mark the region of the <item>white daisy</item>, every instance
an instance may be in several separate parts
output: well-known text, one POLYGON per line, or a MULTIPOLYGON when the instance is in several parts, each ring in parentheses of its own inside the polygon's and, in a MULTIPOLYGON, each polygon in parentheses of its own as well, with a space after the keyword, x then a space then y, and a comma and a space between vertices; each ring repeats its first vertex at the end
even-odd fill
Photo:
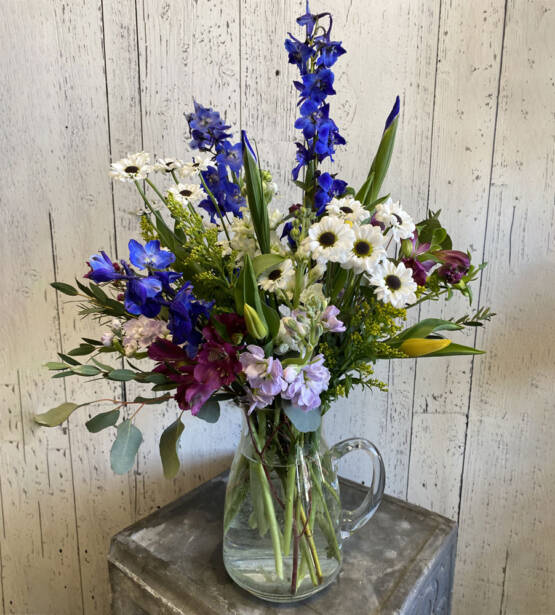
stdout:
POLYGON ((258 279, 260 287, 266 291, 273 292, 277 290, 288 290, 294 281, 295 277, 295 270, 292 262, 290 259, 286 259, 278 265, 270 268, 261 274, 258 279))
POLYGON ((170 173, 171 171, 175 171, 179 169, 183 166, 183 161, 177 159, 169 158, 159 158, 153 166, 153 170, 157 172, 161 172, 170 173))
POLYGON ((150 154, 143 152, 128 153, 127 157, 111 164, 111 168, 109 174, 112 178, 121 181, 128 182, 145 179, 152 168, 149 164, 150 160, 150 154))
POLYGON ((379 228, 371 225, 353 225, 353 231, 355 236, 347 260, 341 265, 346 269, 353 269, 356 274, 365 272, 369 274, 373 272, 378 264, 387 257, 385 245, 386 238, 382 233, 379 228))
POLYGON ((338 199, 334 197, 327 206, 326 209, 329 215, 334 215, 351 222, 359 224, 370 217, 369 212, 363 207, 361 203, 350 196, 338 199))
POLYGON ((214 166, 213 159, 213 154, 206 152, 199 152, 194 155, 192 162, 184 163, 179 170, 180 176, 184 178, 192 178, 198 175, 202 171, 206 171, 209 166, 214 166))
POLYGON ((391 261, 387 260, 383 263, 378 265, 373 275, 370 280, 370 284, 376 287, 374 291, 378 298, 384 302, 390 303, 397 308, 403 308, 408 304, 416 301, 416 297, 415 293, 417 286, 413 279, 411 269, 406 268, 402 262, 396 265, 391 261))
POLYGON ((168 194, 171 194, 175 200, 183 204, 189 203, 194 206, 198 205, 202 201, 206 198, 206 194, 200 186, 196 184, 184 184, 180 183, 168 189, 168 194))
POLYGON ((354 239, 354 233, 351 226, 336 216, 324 216, 318 223, 314 224, 309 228, 308 237, 304 240, 306 249, 310 252, 314 260, 322 262, 332 261, 333 262, 344 262, 347 258, 354 239))
POLYGON ((385 202, 377 205, 374 218, 385 225, 388 233, 396 242, 412 237, 415 230, 415 225, 409 214, 401 208, 399 202, 393 202, 390 197, 385 202))

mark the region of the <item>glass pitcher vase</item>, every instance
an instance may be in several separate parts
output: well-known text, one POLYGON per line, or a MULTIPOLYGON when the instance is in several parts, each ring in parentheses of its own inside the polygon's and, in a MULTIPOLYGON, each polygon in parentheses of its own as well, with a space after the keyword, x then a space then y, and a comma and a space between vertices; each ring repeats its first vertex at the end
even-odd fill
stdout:
POLYGON ((327 587, 338 575, 342 562, 342 545, 344 540, 369 520, 380 504, 384 491, 385 473, 382 458, 373 443, 361 438, 350 438, 328 448, 319 431, 301 433, 276 410, 260 411, 249 417, 245 412, 244 430, 231 467, 226 493, 224 517, 223 559, 227 572, 238 585, 260 598, 275 602, 292 602, 304 599, 327 587), (368 455, 372 471, 372 481, 363 502, 354 510, 343 510, 341 506, 337 470, 338 462, 346 453, 363 449, 368 455))

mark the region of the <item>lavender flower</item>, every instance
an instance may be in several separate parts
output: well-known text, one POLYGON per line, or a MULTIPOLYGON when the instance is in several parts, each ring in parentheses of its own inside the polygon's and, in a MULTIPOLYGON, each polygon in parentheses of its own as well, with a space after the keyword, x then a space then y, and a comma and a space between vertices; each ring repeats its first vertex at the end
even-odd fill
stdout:
POLYGON ((320 393, 326 389, 329 383, 330 377, 329 370, 325 367, 323 355, 319 354, 313 358, 311 362, 306 365, 301 367, 293 365, 288 366, 284 371, 283 376, 289 385, 286 390, 282 393, 282 397, 291 401, 297 406, 303 410, 308 411, 317 408, 320 404, 320 393))
POLYGON ((239 358, 250 386, 264 396, 275 396, 281 393, 287 387, 287 383, 283 380, 283 369, 280 360, 272 357, 266 358, 264 354, 264 350, 260 347, 255 345, 249 345, 247 348, 248 352, 242 353, 239 358))
POLYGON ((336 318, 340 311, 337 307, 333 305, 329 305, 322 314, 321 319, 322 324, 325 330, 329 332, 344 332, 346 329, 344 323, 336 318))

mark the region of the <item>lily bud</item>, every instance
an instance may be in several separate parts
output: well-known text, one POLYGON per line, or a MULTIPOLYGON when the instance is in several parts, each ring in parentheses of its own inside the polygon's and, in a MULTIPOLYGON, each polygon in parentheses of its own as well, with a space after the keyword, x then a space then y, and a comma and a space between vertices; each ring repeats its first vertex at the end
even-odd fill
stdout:
POLYGON ((268 335, 268 327, 260 318, 256 310, 246 303, 244 305, 244 318, 248 332, 256 339, 260 340, 264 338, 268 335))
POLYGON ((410 357, 418 357, 427 355, 445 348, 451 344, 451 340, 447 339, 410 338, 404 341, 400 346, 400 350, 410 357))
POLYGON ((412 255, 413 251, 413 240, 411 239, 405 239, 401 241, 401 252, 403 256, 408 258, 412 255))

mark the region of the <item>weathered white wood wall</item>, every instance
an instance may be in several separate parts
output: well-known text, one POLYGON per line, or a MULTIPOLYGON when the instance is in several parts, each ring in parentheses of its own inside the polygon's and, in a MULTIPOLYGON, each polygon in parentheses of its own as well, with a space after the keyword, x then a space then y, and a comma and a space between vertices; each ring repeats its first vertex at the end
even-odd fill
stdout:
MULTIPOLYGON (((108 613, 109 599, 105 559, 110 534, 227 467, 239 430, 239 417, 230 411, 214 428, 189 419, 182 443, 183 473, 172 482, 164 481, 157 455, 157 437, 174 410, 145 414, 139 419, 146 438, 134 473, 118 478, 109 471, 110 434, 89 435, 85 430, 86 412, 56 430, 38 430, 30 417, 62 398, 79 399, 85 395, 79 386, 49 380, 39 365, 77 341, 82 329, 71 304, 64 304, 47 283, 78 274, 86 257, 100 248, 124 255, 128 238, 137 232, 137 200, 128 186, 110 184, 106 173, 110 159, 139 148, 158 154, 183 155, 187 139, 183 112, 191 107, 192 97, 226 111, 227 120, 250 131, 281 188, 284 203, 296 200, 288 180, 293 156, 295 97, 282 40, 302 10, 302 0, 4 0, 0 5, 0 111, 1 307, 0 402, 0 592, 3 613, 49 614, 108 613)), ((460 520, 460 536, 453 612, 460 614, 510 613, 528 615, 555 613, 555 473, 553 401, 555 386, 554 109, 555 5, 549 0, 356 0, 328 3, 317 1, 314 10, 334 10, 335 31, 350 53, 339 61, 333 114, 350 144, 336 159, 342 177, 355 183, 363 177, 394 95, 400 93, 403 109, 388 187, 416 217, 440 208, 459 246, 471 245, 475 259, 490 262, 476 293, 478 305, 493 305, 499 315, 487 328, 468 338, 489 351, 483 358, 384 363, 376 371, 391 385, 389 394, 356 395, 333 410, 327 428, 329 440, 360 434, 377 442, 386 459, 389 492, 460 520)), ((439 311, 452 317, 465 308, 461 301, 421 309, 422 316, 439 311)), ((365 478, 355 459, 346 468, 353 477, 365 478)), ((99 386, 97 393, 118 395, 117 387, 99 386)))

